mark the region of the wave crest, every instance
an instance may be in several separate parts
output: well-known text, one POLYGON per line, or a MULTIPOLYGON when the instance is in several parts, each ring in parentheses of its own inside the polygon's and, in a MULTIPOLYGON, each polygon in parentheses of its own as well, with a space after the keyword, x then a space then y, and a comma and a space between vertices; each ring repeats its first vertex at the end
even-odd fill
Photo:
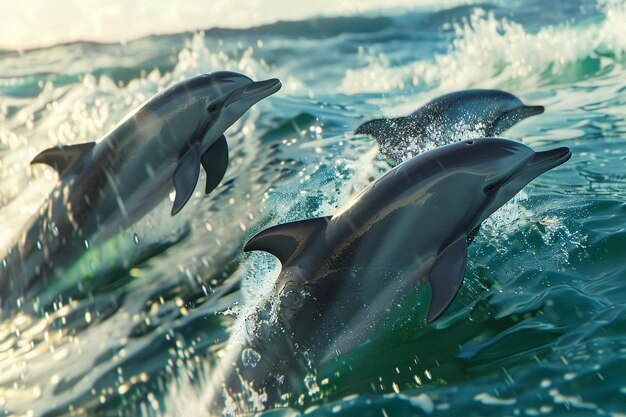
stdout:
POLYGON ((401 66, 390 66, 387 56, 367 57, 370 62, 364 69, 348 69, 340 85, 341 92, 350 93, 379 93, 410 88, 434 87, 443 91, 467 88, 478 86, 489 88, 557 82, 569 79, 580 79, 592 74, 607 70, 615 64, 622 65, 626 50, 626 37, 623 33, 622 24, 626 19, 626 3, 622 0, 608 0, 599 5, 604 17, 598 22, 581 26, 547 26, 536 32, 529 31, 521 24, 505 19, 497 19, 493 13, 479 8, 474 9, 470 17, 450 27, 454 30, 455 38, 446 54, 435 54, 433 59, 415 61, 401 66))

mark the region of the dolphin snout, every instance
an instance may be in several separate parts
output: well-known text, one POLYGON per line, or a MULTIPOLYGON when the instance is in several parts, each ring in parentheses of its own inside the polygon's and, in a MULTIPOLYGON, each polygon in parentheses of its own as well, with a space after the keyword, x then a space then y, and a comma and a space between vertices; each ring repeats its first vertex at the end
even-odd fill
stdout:
POLYGON ((524 118, 537 115, 544 113, 545 109, 545 107, 540 105, 525 105, 521 108, 523 109, 524 118))
POLYGON ((561 147, 552 150, 537 152, 530 158, 526 164, 513 178, 525 178, 529 181, 546 172, 564 163, 570 159, 572 154, 569 148, 565 147, 561 147))
POLYGON ((266 80, 262 81, 256 81, 251 83, 245 87, 241 94, 240 99, 252 99, 258 101, 271 95, 277 92, 282 87, 282 83, 276 78, 266 80))
POLYGON ((546 171, 563 163, 570 159, 572 154, 570 149, 566 147, 562 147, 554 149, 535 153, 529 162, 527 166, 530 167, 548 167, 546 171))
POLYGON ((274 78, 262 81, 253 81, 244 87, 241 88, 234 92, 229 98, 227 105, 242 101, 248 107, 250 107, 261 100, 277 92, 282 86, 280 80, 274 78))
POLYGON ((275 78, 262 81, 255 81, 245 88, 244 94, 251 93, 249 94, 254 94, 268 91, 272 91, 268 95, 273 93, 279 90, 282 86, 281 81, 275 78))

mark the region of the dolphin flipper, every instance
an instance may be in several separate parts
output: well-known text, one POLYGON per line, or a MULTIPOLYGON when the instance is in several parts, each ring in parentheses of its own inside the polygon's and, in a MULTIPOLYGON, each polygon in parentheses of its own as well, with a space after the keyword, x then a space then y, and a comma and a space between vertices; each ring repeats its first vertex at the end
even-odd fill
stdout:
POLYGON ((471 244, 479 232, 480 230, 481 224, 480 224, 477 226, 469 232, 467 239, 468 246, 471 244))
POLYGON ((178 213, 186 203, 192 195, 198 180, 200 167, 200 145, 196 144, 186 152, 180 161, 173 175, 173 181, 176 192, 176 194, 171 213, 172 216, 178 213))
POLYGON ((206 174, 206 182, 205 193, 208 194, 215 189, 224 177, 229 161, 228 147, 225 136, 221 135, 201 157, 201 162, 206 174))
POLYGON ((462 283, 466 266, 468 237, 462 236, 443 251, 437 258, 429 274, 429 280, 432 291, 432 297, 427 319, 428 324, 432 322, 445 312, 456 296, 462 283))
POLYGON ((319 231, 326 227, 332 216, 327 216, 277 225, 264 230, 253 237, 248 241, 244 247, 244 251, 248 252, 258 250, 268 252, 275 256, 284 264, 305 244, 319 231))
POLYGON ((36 164, 41 163, 46 164, 53 168, 62 176, 87 154, 91 152, 96 144, 93 142, 88 142, 79 144, 58 146, 46 149, 38 154, 31 162, 31 164, 36 164))

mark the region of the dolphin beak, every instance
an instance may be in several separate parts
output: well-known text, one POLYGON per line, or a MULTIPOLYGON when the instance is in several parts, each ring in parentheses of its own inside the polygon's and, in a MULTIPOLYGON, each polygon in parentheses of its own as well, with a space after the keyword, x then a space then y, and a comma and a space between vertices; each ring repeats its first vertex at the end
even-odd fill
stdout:
POLYGON ((522 116, 522 118, 525 118, 537 115, 544 113, 545 109, 544 106, 538 105, 528 106, 530 105, 524 105, 520 110, 520 112, 522 116))
POLYGON ((572 153, 568 147, 561 147, 556 149, 540 152, 536 152, 527 165, 527 168, 537 169, 541 169, 542 173, 562 164, 571 158, 572 153))
POLYGON ((243 100, 250 101, 250 106, 271 95, 279 91, 282 86, 280 80, 274 78, 262 81, 254 81, 233 95, 229 104, 243 100))
POLYGON ((564 163, 570 159, 572 154, 569 148, 565 147, 561 147, 556 149, 540 152, 536 152, 528 161, 517 174, 512 177, 510 181, 514 179, 524 179, 524 181, 528 182, 540 175, 564 163))

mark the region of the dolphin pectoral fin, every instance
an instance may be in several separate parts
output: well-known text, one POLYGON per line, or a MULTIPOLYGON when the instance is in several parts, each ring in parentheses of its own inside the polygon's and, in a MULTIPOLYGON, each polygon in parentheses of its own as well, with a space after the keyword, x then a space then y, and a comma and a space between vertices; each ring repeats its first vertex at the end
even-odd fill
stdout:
POLYGON ((171 213, 172 216, 178 213, 187 202, 192 195, 198 180, 200 167, 200 145, 195 145, 187 151, 180 161, 173 175, 173 182, 176 192, 176 194, 171 213))
POLYGON ((244 251, 248 252, 258 250, 268 252, 275 256, 284 264, 307 242, 330 222, 331 216, 327 216, 282 224, 263 230, 248 241, 244 247, 244 251))
POLYGON ((229 160, 228 147, 225 136, 221 135, 201 157, 201 162, 206 174, 206 182, 205 193, 208 194, 216 188, 223 178, 227 169, 229 160))
POLYGON ((479 233, 481 225, 480 223, 479 225, 472 229, 469 233, 467 238, 467 242, 468 246, 472 243, 478 233, 479 233))
POLYGON ((468 236, 462 236, 443 251, 437 258, 429 274, 429 280, 432 291, 432 298, 426 322, 431 323, 444 313, 456 296, 462 283, 466 266, 467 256, 467 248, 468 236))
POLYGON ((31 162, 31 164, 36 164, 41 163, 46 164, 53 168, 62 176, 76 164, 80 160, 86 155, 91 152, 96 144, 94 142, 80 143, 82 144, 57 146, 47 149, 39 153, 31 162))

